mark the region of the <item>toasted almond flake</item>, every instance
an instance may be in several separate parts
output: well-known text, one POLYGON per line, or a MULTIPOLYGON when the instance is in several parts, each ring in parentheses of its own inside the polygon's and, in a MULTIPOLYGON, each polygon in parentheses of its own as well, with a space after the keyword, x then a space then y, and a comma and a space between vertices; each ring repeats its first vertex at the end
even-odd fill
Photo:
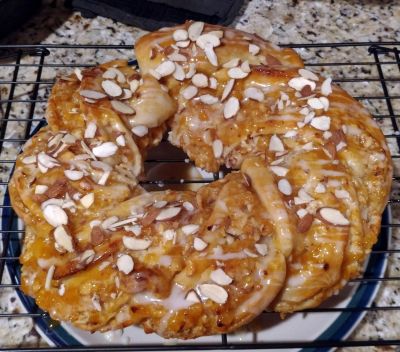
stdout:
POLYGON ((298 191, 298 197, 299 195, 300 199, 307 201, 305 202, 310 202, 314 200, 314 198, 309 195, 305 190, 306 189, 302 188, 298 191))
POLYGON ((268 252, 268 248, 267 244, 257 243, 256 242, 255 247, 256 249, 259 254, 263 256, 266 256, 268 252))
POLYGON ((227 275, 223 269, 219 268, 215 270, 213 270, 210 274, 210 279, 216 283, 217 284, 223 286, 231 284, 233 280, 230 276, 227 275))
POLYGON ((118 97, 122 95, 122 89, 118 84, 113 81, 109 80, 105 80, 103 81, 102 81, 101 85, 106 94, 112 97, 118 97))
POLYGON ((185 209, 190 212, 194 211, 195 208, 192 203, 186 201, 182 204, 185 209))
POLYGON ((136 217, 129 217, 129 218, 119 221, 112 223, 109 227, 109 229, 113 229, 124 226, 125 225, 134 223, 137 219, 136 217))
POLYGON ((143 125, 139 125, 134 127, 130 130, 137 136, 140 137, 142 137, 148 134, 148 127, 143 125))
POLYGON ((95 309, 96 310, 100 312, 102 311, 102 309, 99 298, 97 295, 98 294, 94 294, 92 298, 91 297, 92 304, 95 309))
POLYGON ((228 297, 228 293, 227 292, 223 287, 213 284, 200 284, 199 288, 201 295, 213 301, 218 304, 223 304, 227 301, 228 297))
POLYGON ((288 173, 289 169, 286 168, 281 166, 270 166, 271 171, 275 174, 280 177, 284 177, 288 173))
POLYGON ((326 131, 330 129, 330 124, 331 120, 330 117, 326 116, 319 116, 314 118, 313 118, 310 124, 315 128, 319 130, 326 131))
POLYGON ((310 112, 310 110, 306 107, 304 107, 298 112, 303 115, 308 115, 310 112))
POLYGON ((199 303, 201 302, 198 296, 195 292, 195 291, 192 290, 188 292, 185 298, 185 300, 190 301, 188 302, 199 303))
POLYGON ((317 98, 313 97, 314 98, 309 98, 307 101, 307 103, 311 108, 316 109, 323 109, 324 107, 324 106, 320 100, 321 99, 317 98))
POLYGON ((327 111, 329 108, 329 100, 325 97, 320 97, 319 99, 320 101, 323 106, 324 111, 327 111))
POLYGON ((86 128, 84 134, 84 138, 94 138, 97 130, 97 125, 93 122, 89 122, 88 124, 87 122, 86 128))
POLYGON ((326 188, 325 185, 321 184, 323 183, 318 183, 316 186, 314 191, 317 193, 324 193, 326 192, 326 188))
POLYGON ((335 190, 334 192, 335 196, 339 199, 348 199, 350 198, 350 194, 345 190, 335 190))
POLYGON ((101 223, 101 227, 106 230, 108 229, 119 220, 117 216, 112 216, 107 218, 101 223))
POLYGON ((233 67, 235 68, 230 68, 228 71, 228 76, 231 78, 238 79, 242 79, 248 76, 249 73, 248 72, 244 72, 241 68, 237 67, 233 67))
POLYGON ((160 201, 156 201, 153 205, 155 208, 160 209, 164 207, 168 204, 168 202, 164 200, 158 200, 160 201))
POLYGON ((47 191, 49 187, 46 185, 36 185, 35 190, 35 194, 43 194, 47 191))
POLYGON ((157 70, 151 69, 150 68, 149 72, 155 79, 160 80, 162 78, 161 74, 156 71, 157 70))
POLYGON ((81 90, 80 89, 79 94, 85 98, 94 100, 94 101, 108 97, 107 96, 107 95, 101 92, 96 91, 92 90, 81 90))
POLYGON ((218 102, 218 98, 209 94, 207 94, 199 96, 199 100, 203 103, 209 105, 216 104, 218 102))
POLYGON ((131 93, 135 93, 138 88, 140 84, 139 80, 132 80, 129 84, 130 90, 133 92, 131 93))
POLYGON ((36 163, 37 158, 36 157, 35 155, 31 155, 31 156, 26 157, 21 160, 23 164, 27 164, 25 165, 36 163))
POLYGON ((47 272, 47 273, 45 281, 45 285, 44 287, 46 291, 50 290, 51 286, 51 281, 52 281, 55 269, 55 265, 51 265, 47 272))
POLYGON ((201 239, 202 238, 195 237, 194 239, 193 246, 196 251, 203 251, 208 245, 209 244, 201 239))
POLYGON ((64 227, 65 226, 58 226, 54 231, 54 237, 57 244, 59 246, 63 249, 69 252, 74 252, 74 248, 72 238, 67 232, 64 227))
POLYGON ((286 151, 283 144, 280 138, 275 134, 271 136, 269 143, 269 151, 280 152, 286 151))
POLYGON ((108 164, 104 162, 95 160, 91 162, 91 166, 94 168, 100 169, 104 171, 111 171, 112 169, 112 167, 108 164))
POLYGON ((298 72, 300 75, 306 79, 316 81, 319 79, 317 75, 310 71, 305 69, 299 69, 298 72))
POLYGON ((83 76, 82 75, 81 69, 77 68, 76 69, 75 67, 74 72, 79 81, 82 81, 83 76))
POLYGON ((186 235, 191 235, 199 231, 200 226, 196 224, 189 224, 187 225, 186 225, 181 228, 182 232, 186 235))
POLYGON ((139 224, 135 224, 131 226, 124 226, 124 230, 130 232, 132 232, 135 236, 139 236, 140 235, 142 230, 142 226, 138 225, 139 224))
POLYGON ((260 51, 260 47, 254 44, 251 44, 250 42, 248 50, 249 50, 250 55, 251 54, 252 55, 257 55, 260 51))
POLYGON ((114 68, 109 68, 103 73, 102 77, 105 79, 115 79, 117 75, 117 73, 114 68))
POLYGON ((248 249, 246 247, 243 251, 248 257, 252 258, 256 258, 259 256, 248 249))
POLYGON ((239 100, 235 97, 231 96, 227 101, 224 106, 224 111, 223 109, 224 117, 225 119, 229 119, 233 117, 238 113, 240 106, 239 100))
POLYGON ((204 88, 208 86, 208 79, 206 75, 201 73, 196 73, 192 78, 192 82, 195 86, 200 88, 204 88))
POLYGON ((218 67, 218 59, 213 47, 210 43, 206 43, 204 48, 204 52, 209 62, 214 66, 218 67))
POLYGON ((80 201, 83 207, 87 209, 93 204, 94 200, 94 193, 88 193, 80 199, 80 201))
POLYGON ((189 26, 188 30, 188 34, 189 38, 191 41, 195 41, 198 39, 202 32, 204 27, 204 22, 197 21, 199 22, 194 22, 189 26))
POLYGON ((166 241, 171 241, 175 242, 176 234, 175 230, 171 229, 168 229, 163 232, 163 236, 166 241))
POLYGON ((185 89, 182 90, 182 96, 187 100, 189 100, 193 98, 198 92, 198 91, 197 87, 190 85, 185 88, 185 89))
POLYGON ((170 207, 164 209, 159 213, 155 219, 155 220, 160 221, 168 220, 175 217, 176 216, 180 213, 181 209, 180 207, 170 207))
POLYGON ((296 214, 297 214, 299 218, 302 218, 309 213, 308 212, 306 209, 300 208, 301 209, 297 210, 296 214))
POLYGON ((282 179, 278 181, 278 188, 280 192, 288 196, 291 195, 292 191, 292 189, 291 185, 287 179, 282 179))
POLYGON ((39 163, 38 162, 38 167, 41 173, 46 173, 48 170, 48 168, 47 168, 41 164, 39 163))
POLYGON ((167 60, 165 61, 164 61, 154 70, 161 76, 159 77, 164 77, 172 74, 175 70, 175 66, 174 62, 167 60))
POLYGON ((303 122, 297 122, 297 126, 300 128, 303 128, 305 125, 305 123, 303 122))
POLYGON ((148 249, 151 245, 152 241, 151 240, 139 239, 132 237, 127 236, 123 236, 122 240, 124 245, 127 249, 134 250, 144 250, 148 249))
POLYGON ((223 145, 221 140, 217 139, 218 140, 214 140, 212 145, 214 157, 216 158, 220 158, 222 156, 223 150, 223 145))
POLYGON ((244 93, 245 97, 256 101, 262 102, 264 99, 264 93, 259 89, 255 87, 249 87, 245 89, 244 93))
POLYGON ((189 36, 187 31, 183 29, 178 29, 174 31, 172 37, 173 35, 173 39, 177 42, 180 41, 184 41, 188 39, 188 35, 189 36))
MULTIPOLYGON (((186 56, 183 55, 176 51, 171 54, 167 56, 169 60, 170 60, 176 63, 177 62, 186 62, 187 60, 186 56)), ((176 70, 176 67, 175 68, 176 70)))
POLYGON ((124 147, 126 144, 125 137, 122 135, 118 136, 116 139, 116 143, 120 146, 124 147))
POLYGON ((135 113, 135 110, 129 105, 120 101, 116 100, 111 100, 110 102, 113 109, 119 112, 124 114, 131 115, 135 113))
POLYGON ((279 158, 275 160, 270 163, 272 165, 278 165, 282 163, 283 163, 284 159, 285 158, 279 158))
POLYGON ((49 204, 44 207, 43 211, 43 215, 45 219, 51 226, 56 227, 63 225, 67 225, 68 223, 68 217, 65 211, 58 205, 53 204, 49 204))
POLYGON ((240 67, 242 71, 246 73, 250 73, 251 71, 251 70, 248 60, 247 60, 243 61, 243 62, 240 67))
POLYGON ((180 41, 176 42, 176 46, 180 48, 187 48, 189 46, 190 42, 190 40, 186 40, 184 41, 180 41))
POLYGON ((321 94, 325 95, 323 96, 328 96, 332 93, 332 89, 331 85, 332 79, 331 77, 327 77, 323 82, 321 86, 321 94))
POLYGON ((65 287, 64 283, 62 283, 59 288, 58 290, 58 294, 61 296, 63 296, 65 293, 65 287))
POLYGON ((193 63, 189 63, 189 69, 187 73, 186 72, 186 77, 187 79, 191 79, 194 75, 196 72, 196 65, 193 63))
POLYGON ((132 271, 134 267, 134 262, 131 256, 127 255, 128 254, 124 254, 117 258, 117 264, 118 270, 122 272, 127 275, 132 272, 132 271))
POLYGON ((209 88, 214 89, 216 89, 218 85, 218 80, 217 82, 216 78, 212 77, 210 77, 209 82, 209 88))
POLYGON ((173 74, 173 76, 176 80, 180 81, 183 81, 185 78, 185 73, 182 66, 177 63, 175 63, 175 70, 173 74))
POLYGON ((64 170, 64 175, 69 179, 73 181, 81 180, 84 175, 82 171, 74 170, 64 170))
POLYGON ((204 50, 208 45, 211 49, 220 45, 220 39, 215 35, 210 33, 206 33, 201 35, 197 38, 196 43, 200 48, 204 50))
POLYGON ((221 98, 221 102, 225 100, 228 97, 232 90, 234 85, 235 81, 234 79, 230 79, 226 84, 223 91, 221 98))
POLYGON ((287 132, 282 136, 286 138, 291 138, 295 137, 298 133, 298 132, 294 130, 291 130, 287 132))
POLYGON ((118 146, 112 142, 106 142, 97 146, 92 149, 93 154, 97 157, 99 157, 103 158, 112 156, 117 152, 118 148, 118 146))
POLYGON ((132 98, 133 93, 131 93, 133 92, 129 89, 124 88, 123 91, 123 93, 121 97, 118 98, 121 100, 126 100, 132 98))
POLYGON ((309 85, 311 88, 311 90, 314 90, 316 86, 316 83, 303 77, 294 77, 296 78, 292 78, 288 83, 289 87, 293 88, 294 89, 299 92, 306 86, 309 85))
POLYGON ((38 163, 45 167, 45 168, 49 168, 48 169, 56 167, 60 165, 57 159, 54 158, 48 155, 43 152, 40 152, 37 157, 38 161, 38 163))
POLYGON ((350 223, 348 219, 338 210, 333 208, 331 208, 325 207, 327 208, 323 208, 319 209, 319 214, 323 220, 324 220, 333 225, 338 226, 348 226, 350 223))
POLYGON ((240 61, 240 59, 238 58, 234 58, 222 65, 225 68, 233 68, 238 66, 240 61))
POLYGON ((104 261, 98 266, 98 270, 101 271, 102 271, 112 263, 108 261, 104 261))

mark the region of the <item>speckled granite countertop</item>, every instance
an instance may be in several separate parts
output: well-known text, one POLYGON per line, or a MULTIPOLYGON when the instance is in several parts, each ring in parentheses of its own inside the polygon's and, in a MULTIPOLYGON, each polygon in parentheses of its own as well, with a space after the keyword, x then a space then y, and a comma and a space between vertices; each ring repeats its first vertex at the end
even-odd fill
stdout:
MULTIPOLYGON (((276 43, 322 43, 352 41, 391 41, 400 40, 400 2, 372 0, 358 1, 334 0, 327 1, 295 0, 254 0, 246 2, 232 26, 255 33, 276 43)), ((19 31, 4 39, 3 42, 15 44, 49 43, 56 44, 132 44, 145 32, 138 28, 129 27, 105 18, 84 19, 77 13, 73 13, 62 8, 61 3, 45 2, 45 8, 19 31)), ((400 339, 400 310, 390 311, 369 312, 352 335, 353 339, 400 339)), ((0 318, 0 347, 35 346, 44 343, 35 331, 31 320, 24 318, 14 319, 0 318)), ((61 64, 103 62, 117 56, 131 58, 133 54, 130 50, 82 50, 58 49, 52 51, 45 61, 61 64)), ((307 63, 341 61, 371 61, 367 54, 365 47, 338 49, 301 49, 300 53, 307 63)), ((378 77, 376 66, 342 66, 338 68, 331 66, 315 67, 338 78, 347 77, 378 77)), ((398 282, 391 281, 383 284, 374 302, 377 306, 389 306, 400 305, 400 293, 398 282)), ((355 96, 367 96, 382 95, 380 82, 340 83, 355 96)), ((1 288, 0 293, 0 312, 21 311, 14 290, 1 288)), ((45 83, 39 86, 38 99, 46 100, 55 74, 66 70, 61 67, 46 67, 43 72, 42 79, 45 83)), ((389 114, 384 100, 369 99, 364 102, 373 114, 389 114)), ((400 276, 400 254, 389 255, 387 276, 400 276)), ((30 105, 26 103, 12 103, 11 117, 28 117, 30 105)), ((19 122, 9 122, 5 137, 20 138, 25 126, 19 122)), ((18 79, 26 81, 34 80, 36 75, 36 67, 27 66, 20 68, 18 79)), ((32 84, 16 85, 15 96, 22 100, 30 96, 34 89, 32 84)), ((6 142, 0 159, 14 159, 18 150, 16 144, 6 142)), ((384 75, 398 78, 400 74, 396 65, 384 65, 384 75)), ((40 119, 47 103, 39 101, 35 105, 34 116, 40 119)), ((11 80, 12 68, 3 67, 0 76, 0 80, 11 80)), ((399 95, 399 82, 388 82, 389 94, 399 95)), ((400 248, 400 233, 394 230, 391 248, 400 248)), ((0 83, 1 99, 8 96, 10 85, 0 83)), ((385 132, 392 132, 388 119, 378 121, 385 132)), ((26 64, 37 63, 38 57, 24 56, 21 62, 26 64)), ((3 180, 8 180, 9 168, 2 166, 0 173, 3 180)), ((392 100, 395 113, 400 114, 399 100, 392 100)), ((398 223, 399 213, 394 206, 393 222, 398 223)), ((393 152, 399 154, 392 139, 390 145, 393 152)), ((398 187, 394 186, 393 195, 399 197, 398 187)), ((3 283, 8 282, 7 274, 3 276, 3 283)), ((378 350, 378 348, 365 348, 365 350, 378 350)), ((396 172, 400 170, 396 164, 396 172)))

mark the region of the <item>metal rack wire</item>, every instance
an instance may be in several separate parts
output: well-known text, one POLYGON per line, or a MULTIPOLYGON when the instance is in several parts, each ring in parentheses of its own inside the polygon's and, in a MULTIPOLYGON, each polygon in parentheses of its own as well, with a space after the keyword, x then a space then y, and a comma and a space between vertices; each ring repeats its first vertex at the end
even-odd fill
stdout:
MULTIPOLYGON (((8 182, 19 148, 30 136, 34 130, 41 122, 47 98, 56 74, 70 71, 74 67, 88 67, 112 57, 122 57, 133 59, 132 47, 125 45, 0 45, 0 102, 1 106, 0 151, 0 192, 1 200, 0 207, 3 217, 3 226, 0 232, 0 293, 6 289, 19 290, 19 283, 6 281, 6 266, 18 265, 18 256, 10 254, 9 247, 16 241, 20 241, 24 232, 13 227, 16 217, 9 204, 5 202, 8 182), (82 62, 83 52, 93 52, 92 61, 82 62)), ((400 115, 400 42, 391 42, 361 43, 327 43, 286 45, 300 51, 301 56, 306 57, 306 65, 318 71, 332 73, 335 82, 350 90, 354 97, 363 102, 369 109, 383 130, 390 146, 395 167, 395 173, 393 179, 393 190, 389 202, 394 214, 388 223, 382 225, 382 229, 390 229, 393 239, 398 239, 398 247, 395 241, 387 248, 374 248, 371 255, 384 255, 389 257, 391 265, 400 265, 400 223, 394 222, 398 219, 400 200, 399 184, 400 133, 399 129, 400 115), (332 60, 337 52, 348 53, 348 59, 340 62, 332 60), (372 89, 374 94, 366 94, 366 89, 372 89)), ((192 345, 160 345, 84 347, 74 346, 58 348, 63 351, 111 350, 120 351, 136 350, 159 351, 172 350, 263 349, 306 348, 320 349, 333 347, 378 346, 400 345, 400 334, 389 339, 375 338, 359 340, 349 339, 345 340, 299 341, 294 342, 282 341, 251 343, 235 343, 229 342, 226 335, 222 335, 220 343, 192 345)), ((356 312, 393 312, 400 313, 400 305, 393 301, 391 304, 337 308, 317 308, 308 311, 315 313, 356 312)), ((362 285, 379 282, 384 284, 400 282, 400 273, 390 269, 384 276, 365 277, 354 280, 362 285)), ((17 312, 0 312, 0 319, 21 318, 37 319, 47 317, 46 313, 40 312, 36 308, 25 313, 17 312)), ((200 180, 185 179, 148 181, 143 182, 168 185, 186 183, 206 183, 218 178, 216 173, 212 179, 200 180)), ((161 160, 150 157, 145 163, 185 163, 185 155, 177 159, 165 158, 161 160)), ((25 351, 36 351, 39 349, 28 347, 21 347, 25 351)), ((40 351, 49 351, 53 348, 43 347, 40 351)))

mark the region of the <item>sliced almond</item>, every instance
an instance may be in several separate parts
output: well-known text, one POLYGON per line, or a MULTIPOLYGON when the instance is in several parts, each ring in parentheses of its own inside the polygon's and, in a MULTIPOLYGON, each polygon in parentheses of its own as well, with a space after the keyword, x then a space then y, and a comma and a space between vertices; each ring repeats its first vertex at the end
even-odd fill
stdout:
POLYGON ((177 62, 186 62, 187 60, 186 56, 183 55, 176 51, 173 52, 173 53, 167 56, 169 60, 170 60, 176 63, 177 62))
POLYGON ((118 98, 121 100, 126 100, 132 98, 133 94, 131 90, 129 89, 124 88, 123 91, 123 93, 121 97, 118 98))
POLYGON ((325 185, 321 184, 323 183, 318 183, 316 186, 314 191, 317 193, 324 193, 326 192, 326 188, 325 185))
POLYGON ((284 145, 280 138, 275 134, 271 136, 269 143, 269 151, 276 152, 281 152, 285 151, 284 145))
POLYGON ((323 208, 319 209, 318 213, 319 213, 321 219, 326 221, 328 223, 335 226, 346 226, 350 225, 350 223, 348 219, 338 210, 333 208, 331 208, 325 207, 327 208, 323 208))
POLYGON ((168 204, 168 202, 164 200, 159 200, 161 201, 156 201, 153 205, 155 208, 160 209, 164 207, 168 204))
POLYGON ((227 275, 223 269, 219 268, 215 270, 213 270, 210 274, 210 279, 216 283, 217 284, 222 286, 231 284, 233 280, 230 276, 227 275))
POLYGON ((324 111, 327 111, 329 108, 329 100, 325 97, 320 97, 319 99, 321 103, 323 106, 324 111))
POLYGON ((186 225, 181 228, 182 232, 186 235, 191 235, 199 231, 200 226, 196 224, 189 224, 187 225, 186 225))
POLYGON ((176 235, 176 231, 172 229, 168 229, 163 232, 163 236, 166 241, 171 241, 175 242, 176 235))
POLYGON ((74 170, 64 170, 64 175, 69 179, 73 181, 80 180, 84 175, 82 171, 74 170))
POLYGON ((291 130, 287 132, 282 136, 286 138, 291 138, 295 137, 298 133, 298 132, 294 130, 291 130))
POLYGON ((202 238, 195 237, 194 239, 193 246, 196 251, 203 251, 208 245, 209 244, 201 239, 202 238))
POLYGON ((204 50, 208 45, 211 49, 220 45, 220 39, 215 35, 210 33, 206 33, 201 35, 197 38, 196 43, 200 48, 204 50))
POLYGON ((257 55, 260 51, 260 47, 254 44, 251 44, 250 42, 248 50, 249 50, 250 55, 251 54, 252 55, 257 55))
POLYGON ((180 41, 176 42, 176 46, 180 48, 187 48, 189 46, 190 42, 190 40, 186 40, 184 41, 180 41))
POLYGON ((164 209, 159 213, 155 219, 155 220, 159 221, 163 221, 171 219, 178 215, 180 213, 181 209, 180 207, 170 207, 164 209))
POLYGON ((260 243, 256 243, 255 246, 255 247, 257 251, 260 255, 265 256, 268 254, 268 248, 267 244, 260 243))
POLYGON ((173 76, 176 80, 181 81, 183 81, 185 78, 185 73, 182 66, 175 62, 175 70, 173 74, 173 76))
POLYGON ((112 68, 108 68, 103 74, 102 77, 105 79, 115 79, 117 75, 116 71, 112 68))
POLYGON ((300 208, 300 209, 296 211, 296 213, 299 218, 302 218, 309 213, 308 212, 306 209, 302 208, 300 208))
POLYGON ((292 189, 291 185, 287 179, 280 179, 278 182, 278 188, 281 193, 288 196, 292 194, 292 189))
POLYGON ((228 97, 232 90, 234 85, 235 81, 234 79, 230 79, 226 84, 223 91, 221 98, 221 102, 225 100, 228 97))
POLYGON ((60 165, 57 159, 54 158, 48 155, 43 152, 40 152, 37 157, 38 163, 48 169, 56 167, 60 165))
POLYGON ((49 187, 46 185, 36 185, 35 190, 35 194, 43 194, 47 191, 49 187))
POLYGON ((122 89, 118 84, 113 81, 109 80, 105 80, 103 81, 102 81, 101 85, 106 94, 112 97, 118 97, 122 95, 122 89))
POLYGON ((101 227, 106 230, 111 229, 109 228, 119 220, 117 216, 112 216, 107 218, 101 223, 101 227))
POLYGON ((133 237, 123 236, 122 240, 124 245, 127 249, 134 250, 145 250, 151 246, 152 241, 143 239, 138 239, 133 237))
POLYGON ((74 248, 72 238, 66 231, 64 226, 58 226, 54 231, 54 237, 57 245, 63 249, 69 252, 74 252, 74 248))
POLYGON ((194 211, 195 208, 192 203, 185 201, 182 205, 186 210, 190 212, 194 211))
POLYGON ((66 213, 60 206, 54 204, 50 204, 46 206, 45 206, 43 210, 43 215, 45 219, 51 226, 56 227, 63 225, 67 225, 68 223, 68 217, 66 213))
POLYGON ((242 79, 248 76, 249 73, 248 72, 244 72, 241 68, 237 67, 233 67, 235 68, 230 68, 228 71, 228 75, 230 78, 237 79, 242 79))
POLYGON ((182 96, 187 100, 189 100, 193 98, 198 92, 198 88, 192 85, 188 85, 185 89, 182 90, 182 96))
POLYGON ((299 69, 298 72, 300 75, 306 79, 312 80, 314 81, 318 81, 319 79, 317 75, 310 71, 306 69, 299 69))
POLYGON ((189 38, 191 41, 195 41, 198 39, 202 32, 204 28, 204 22, 194 22, 189 26, 188 30, 188 34, 189 38))
POLYGON ((345 190, 335 190, 334 192, 335 196, 339 199, 349 199, 350 197, 350 193, 345 190))
POLYGON ((106 142, 97 146, 92 149, 93 154, 97 157, 99 157, 103 158, 112 156, 117 152, 118 148, 118 146, 112 142, 106 142))
POLYGON ((296 78, 292 78, 288 83, 289 87, 293 88, 294 89, 299 92, 306 86, 309 85, 312 91, 313 90, 314 90, 316 86, 316 83, 303 77, 294 77, 296 78))
POLYGON ((222 156, 223 150, 223 145, 221 140, 217 139, 218 140, 214 140, 212 145, 214 157, 216 158, 220 158, 222 156))
POLYGON ((86 128, 84 134, 84 138, 94 138, 96 134, 97 129, 97 125, 93 122, 91 120, 88 124, 87 122, 86 128))
POLYGON ((208 60, 213 66, 218 67, 218 59, 213 47, 210 43, 206 43, 205 47, 204 48, 204 52, 208 60))
POLYGON ((216 303, 219 304, 225 304, 228 298, 228 294, 226 290, 220 286, 213 284, 203 284, 199 285, 200 294, 210 299, 216 303))
POLYGON ((125 137, 122 135, 118 136, 116 139, 116 143, 120 146, 124 147, 126 144, 125 137))
POLYGON ((132 80, 129 84, 130 90, 133 92, 131 93, 135 93, 138 88, 140 84, 139 80, 132 80))
POLYGON ((321 116, 313 118, 310 124, 315 128, 319 130, 326 131, 330 129, 330 124, 331 120, 330 117, 326 116, 321 116))
POLYGON ((308 213, 299 219, 297 226, 297 230, 299 233, 303 233, 307 232, 310 228, 313 222, 314 217, 313 216, 312 214, 308 213))
POLYGON ((79 91, 79 94, 83 97, 88 99, 92 99, 96 101, 96 100, 103 99, 107 97, 107 95, 103 93, 88 89, 83 89, 79 91))
POLYGON ((135 113, 135 110, 129 105, 117 100, 111 100, 110 102, 113 109, 119 112, 124 114, 131 115, 135 113))
POLYGON ((194 290, 192 290, 188 292, 185 298, 187 301, 195 303, 199 303, 201 302, 198 296, 194 290))
POLYGON ((147 135, 149 130, 147 126, 141 125, 140 125, 133 127, 131 130, 135 135, 139 137, 143 137, 143 136, 147 135))
POLYGON ((195 86, 200 88, 204 88, 208 86, 208 80, 207 76, 201 73, 197 73, 199 74, 195 74, 192 78, 192 82, 195 86))
POLYGON ((321 94, 325 95, 323 96, 328 96, 332 93, 332 89, 331 85, 332 79, 331 77, 327 77, 323 82, 321 86, 321 94))
POLYGON ((210 76, 209 83, 209 88, 213 89, 217 89, 218 83, 219 82, 215 79, 217 78, 211 77, 210 76))
POLYGON ((223 109, 224 117, 225 119, 229 119, 235 116, 239 111, 240 105, 239 100, 235 97, 230 97, 227 101, 224 106, 224 111, 223 109))
POLYGON ((117 264, 118 270, 122 272, 127 275, 132 272, 132 271, 134 267, 134 262, 131 256, 127 255, 128 254, 124 254, 117 258, 117 264))
POLYGON ((196 72, 196 65, 193 63, 189 63, 189 69, 187 73, 186 74, 186 78, 189 79, 193 77, 196 72))
POLYGON ((187 31, 184 29, 178 29, 174 31, 172 36, 173 38, 176 42, 180 41, 184 41, 188 39, 189 35, 187 31))
POLYGON ((262 102, 264 99, 264 93, 259 89, 255 87, 249 87, 245 89, 244 94, 245 97, 256 101, 262 102))
POLYGON ((45 281, 45 285, 44 286, 45 290, 49 290, 51 287, 51 281, 52 281, 55 269, 55 265, 51 265, 47 272, 45 281))
POLYGON ((80 199, 80 201, 83 207, 87 209, 94 203, 94 193, 88 193, 80 199))
POLYGON ((175 66, 174 62, 167 60, 163 62, 154 70, 161 76, 159 77, 165 77, 171 75, 175 70, 175 66))
POLYGON ((314 98, 309 98, 307 101, 307 103, 311 108, 316 109, 323 109, 324 107, 324 106, 320 100, 321 99, 317 98, 313 97, 314 98))
POLYGON ((36 163, 37 159, 38 158, 34 155, 32 155, 27 157, 26 157, 21 160, 23 164, 27 165, 36 163))
POLYGON ((74 72, 76 76, 79 80, 80 81, 82 81, 83 76, 82 75, 81 69, 77 68, 76 69, 75 67, 74 72))
POLYGON ((247 60, 243 61, 243 62, 240 67, 242 71, 246 73, 250 73, 251 71, 251 70, 248 60, 247 60))
POLYGON ((275 174, 280 177, 284 177, 288 173, 289 169, 286 168, 281 166, 270 166, 271 171, 275 174))
POLYGON ((240 61, 240 59, 238 58, 234 58, 222 65, 225 68, 233 68, 238 66, 240 61))
POLYGON ((149 72, 155 79, 160 80, 162 78, 161 74, 157 72, 157 71, 153 69, 149 69, 149 72))
POLYGON ((214 96, 209 94, 207 94, 199 96, 200 101, 205 104, 210 105, 216 104, 219 101, 217 97, 214 96))

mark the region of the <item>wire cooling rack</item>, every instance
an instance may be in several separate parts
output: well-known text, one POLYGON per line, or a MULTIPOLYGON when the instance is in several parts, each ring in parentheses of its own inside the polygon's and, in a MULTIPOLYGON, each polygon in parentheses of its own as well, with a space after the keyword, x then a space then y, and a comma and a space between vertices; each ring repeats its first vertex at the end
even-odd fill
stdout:
MULTIPOLYGON (((328 43, 285 45, 296 49, 304 59, 307 67, 324 74, 333 76, 335 82, 347 90, 367 107, 383 131, 390 147, 395 168, 392 193, 388 205, 392 210, 392 218, 382 225, 383 229, 392 236, 389 246, 382 249, 374 248, 371 255, 385 255, 388 259, 388 269, 382 275, 355 279, 361 286, 381 282, 379 298, 370 305, 362 305, 340 308, 317 308, 310 311, 314 313, 361 312, 366 314, 364 325, 375 323, 382 325, 394 323, 389 334, 380 333, 376 327, 375 335, 370 334, 371 330, 359 331, 356 340, 353 336, 344 340, 333 340, 305 341, 290 342, 285 340, 280 341, 236 344, 229 341, 223 334, 219 343, 192 345, 142 345, 138 347, 127 346, 83 347, 74 346, 60 348, 60 350, 88 351, 119 350, 169 350, 264 349, 305 348, 321 349, 335 347, 378 346, 400 345, 400 290, 398 290, 400 279, 400 222, 399 166, 400 150, 400 42, 387 42, 361 43, 328 43), (388 292, 389 298, 381 292, 388 292)), ((0 102, 1 106, 0 153, 0 195, 2 200, 7 192, 7 187, 14 163, 21 146, 30 136, 34 130, 42 122, 48 96, 56 75, 71 72, 74 67, 87 67, 116 58, 134 59, 131 46, 125 45, 0 45, 0 102)), ((8 276, 7 266, 18 266, 18 256, 10 254, 10 247, 23 237, 23 231, 11 227, 17 218, 9 204, 1 201, 0 206, 3 218, 3 226, 0 232, 0 300, 5 291, 16 290, 20 295, 18 282, 11 282, 8 276)), ((35 308, 25 313, 15 310, 8 310, 0 305, 0 328, 4 328, 3 320, 22 319, 33 319, 46 318, 46 313, 40 312, 35 308)), ((218 173, 211 178, 203 180, 183 179, 149 180, 144 183, 154 183, 158 186, 187 183, 206 183, 218 178, 218 173)), ((188 163, 183 154, 181 158, 173 159, 169 158, 157 159, 150 156, 146 163, 188 163)), ((23 344, 18 346, 7 346, 17 350, 32 351, 42 351, 53 350, 48 347, 35 348, 23 344)), ((0 338, 0 351, 5 347, 0 338)), ((3 337, 14 332, 10 330, 3 337)))

